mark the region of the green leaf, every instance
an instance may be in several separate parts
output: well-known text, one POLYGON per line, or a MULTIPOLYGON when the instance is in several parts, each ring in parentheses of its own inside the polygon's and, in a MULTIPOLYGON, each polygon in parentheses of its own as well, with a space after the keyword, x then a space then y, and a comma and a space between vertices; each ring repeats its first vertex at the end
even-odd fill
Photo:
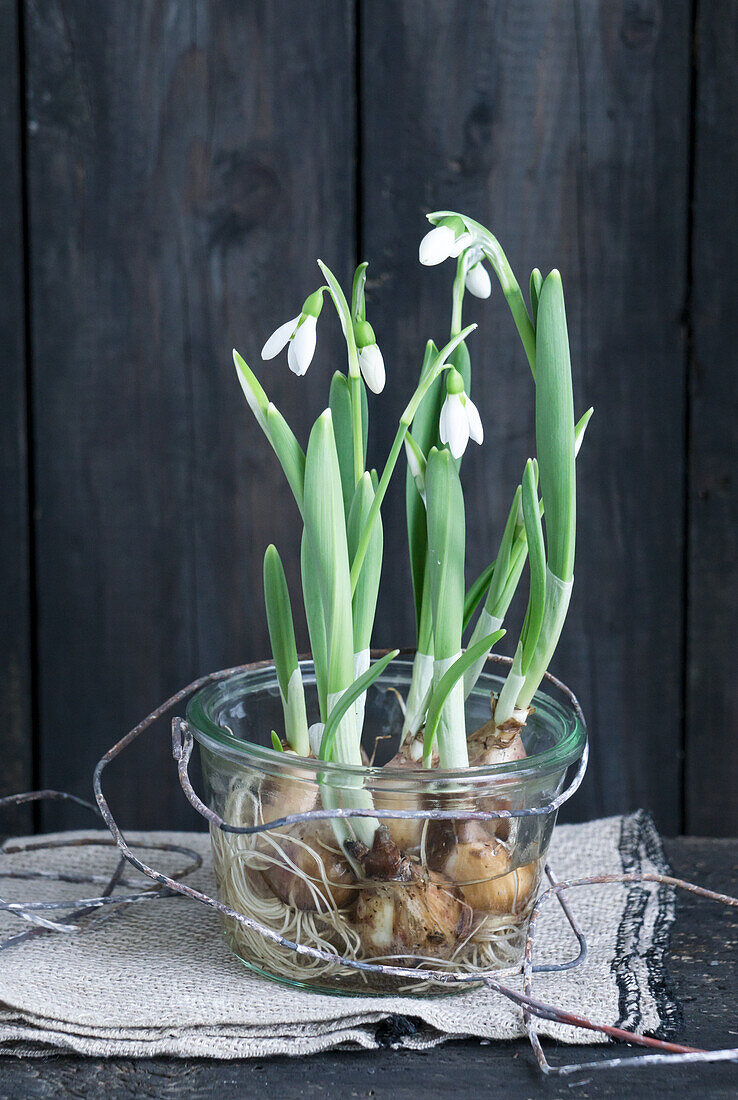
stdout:
POLYGON ((578 454, 581 447, 588 424, 594 411, 594 407, 590 407, 582 416, 576 424, 574 432, 575 438, 575 454, 578 454))
POLYGON ((537 322, 537 317, 538 305, 543 282, 542 274, 538 268, 534 268, 530 277, 530 289, 531 315, 534 328, 537 322))
MULTIPOLYGON (((333 420, 333 428, 338 457, 345 513, 348 514, 355 489, 354 468, 352 411, 349 384, 345 375, 337 371, 333 376, 330 387, 329 404, 333 420)), ((366 460, 368 430, 368 405, 366 387, 360 379, 362 414, 363 454, 365 464, 366 460)))
POLYGON ((280 557, 275 546, 270 544, 265 551, 263 573, 267 620, 274 662, 281 693, 284 713, 286 738, 293 749, 301 756, 309 755, 310 750, 304 691, 297 655, 291 606, 286 578, 280 557))
POLYGON ((390 662, 400 653, 396 648, 377 661, 350 686, 342 694, 335 704, 325 725, 320 748, 320 758, 326 761, 332 760, 336 737, 336 733, 343 718, 359 697, 372 685, 385 669, 390 662))
POLYGON ((496 561, 492 561, 476 579, 466 593, 464 604, 463 630, 466 631, 475 611, 488 589, 495 571, 496 561))
POLYGON ((487 635, 478 642, 468 648, 451 666, 443 675, 434 689, 429 703, 424 732, 424 761, 431 758, 433 743, 443 707, 457 682, 463 677, 465 672, 481 657, 487 653, 504 635, 505 631, 501 629, 487 635))
POLYGON ((267 621, 275 666, 281 690, 286 699, 290 678, 298 663, 291 606, 286 578, 279 553, 274 545, 270 544, 266 549, 263 566, 263 576, 267 621))
POLYGON ((497 600, 498 615, 504 618, 508 610, 518 586, 527 558, 527 539, 523 530, 520 537, 516 538, 511 555, 507 578, 503 585, 497 600))
POLYGON ((325 722, 327 715, 328 670, 328 657, 326 631, 321 589, 316 557, 310 546, 307 532, 303 530, 301 545, 301 573, 304 605, 315 672, 321 721, 325 722))
POLYGON ((270 441, 281 465, 301 513, 303 507, 305 460, 305 455, 301 447, 284 418, 274 404, 270 402, 267 411, 267 425, 270 441))
POLYGON ((545 550, 534 465, 529 458, 524 471, 522 486, 522 500, 530 569, 530 584, 529 597, 523 633, 521 639, 523 647, 522 658, 522 674, 526 673, 539 637, 543 618, 545 601, 546 571, 545 550))
POLYGON ((428 559, 430 563, 430 580, 433 605, 433 627, 435 642, 435 657, 442 659, 450 658, 461 649, 461 632, 464 616, 464 549, 465 533, 464 500, 458 473, 450 451, 433 448, 428 456, 425 481, 428 507, 428 559))
POLYGON ((281 414, 271 402, 253 373, 241 356, 234 349, 233 356, 239 381, 248 403, 267 439, 277 455, 299 508, 302 513, 305 456, 296 438, 281 414))
POLYGON ((282 753, 284 750, 282 743, 280 739, 274 730, 272 730, 271 735, 272 745, 275 751, 282 753))
POLYGON ((340 475, 330 410, 326 410, 318 418, 311 431, 306 458, 305 485, 305 526, 319 577, 324 612, 328 655, 328 693, 342 691, 353 679, 353 636, 348 551, 340 475))
POLYGON ((513 547, 518 521, 522 491, 519 485, 515 492, 507 518, 496 561, 497 563, 488 592, 485 606, 490 614, 500 616, 504 613, 499 610, 501 596, 508 580, 510 569, 510 559, 513 547))
POLYGON ((575 458, 575 437, 570 354, 563 291, 560 274, 555 269, 547 276, 542 288, 538 310, 536 402, 536 436, 541 492, 545 508, 546 537, 549 569, 564 582, 569 581, 573 575, 576 523, 575 458))
POLYGON ((245 397, 260 426, 266 433, 266 414, 268 403, 268 398, 253 372, 239 353, 233 348, 233 358, 237 373, 238 379, 245 397))
MULTIPOLYGON (((369 545, 353 596, 353 652, 358 653, 369 647, 373 628, 381 574, 383 549, 383 530, 380 516, 374 525, 369 545)), ((356 487, 347 525, 349 558, 352 558, 358 546, 375 494, 371 473, 365 472, 356 487)))
POLYGON ((352 303, 351 312, 354 320, 364 320, 366 316, 365 303, 365 293, 366 273, 368 266, 368 262, 363 262, 357 266, 354 276, 352 290, 352 303))

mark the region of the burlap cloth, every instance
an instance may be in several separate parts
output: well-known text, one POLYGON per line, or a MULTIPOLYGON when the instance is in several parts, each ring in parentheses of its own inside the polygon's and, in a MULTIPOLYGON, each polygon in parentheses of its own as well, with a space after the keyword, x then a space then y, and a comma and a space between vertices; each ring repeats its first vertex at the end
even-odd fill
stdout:
MULTIPOLYGON (((112 911, 108 918, 77 934, 45 933, 0 953, 0 1053, 36 1055, 68 1050, 91 1056, 154 1056, 238 1058, 304 1054, 340 1047, 374 1048, 391 1042, 421 1050, 449 1038, 509 1039, 524 1034, 520 1009, 486 989, 422 998, 403 996, 335 997, 296 991, 253 975, 229 952, 214 910, 178 897, 112 911)), ((673 893, 665 888, 619 885, 582 888, 567 895, 588 940, 589 958, 583 966, 569 972, 536 975, 533 994, 601 1021, 668 1036, 674 1033, 679 1013, 665 980, 664 963, 674 911, 673 893)), ((604 872, 666 869, 661 843, 649 817, 641 813, 555 829, 549 862, 560 879, 604 872)), ((84 847, 13 855, 0 849, 0 896, 7 900, 90 896, 90 887, 58 882, 25 882, 4 877, 9 870, 48 869, 109 875, 116 862, 116 850, 84 847)), ((550 901, 537 933, 536 962, 562 961, 576 953, 576 943, 556 901, 550 901)), ((130 834, 129 841, 163 839, 192 847, 205 855, 205 865, 188 880, 204 891, 215 890, 206 833, 130 834)), ((565 1041, 597 1042, 595 1034, 541 1022, 540 1031, 565 1041)), ((15 916, 0 911, 0 941, 28 926, 15 916)), ((159 859, 162 870, 182 863, 182 856, 159 859)), ((508 981, 520 986, 519 975, 508 981)))

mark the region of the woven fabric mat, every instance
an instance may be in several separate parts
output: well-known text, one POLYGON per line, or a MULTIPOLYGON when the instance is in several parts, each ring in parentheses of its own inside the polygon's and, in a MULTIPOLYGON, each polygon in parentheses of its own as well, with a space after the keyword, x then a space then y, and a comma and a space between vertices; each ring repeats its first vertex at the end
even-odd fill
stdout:
MULTIPOLYGON (((305 1054, 342 1047, 374 1048, 390 1044, 422 1050, 450 1038, 510 1039, 524 1034, 521 1012, 507 1000, 486 989, 420 998, 399 995, 344 997, 299 992, 252 975, 226 947, 217 913, 203 905, 178 897, 108 911, 105 919, 76 934, 44 932, 0 954, 0 1053, 30 1056, 71 1050, 89 1056, 155 1056, 239 1058, 305 1054)), ((588 941, 587 963, 569 972, 536 975, 533 995, 583 1014, 591 1019, 670 1037, 678 1025, 679 1011, 666 982, 665 959, 675 906, 672 890, 664 887, 621 884, 578 889, 567 896, 588 941)), ((559 879, 613 872, 666 869, 661 842, 648 814, 640 813, 555 829, 549 861, 559 879)), ((5 877, 9 871, 49 870, 110 876, 118 852, 110 847, 70 847, 13 854, 0 847, 0 896, 9 901, 90 896, 89 884, 20 881, 5 877)), ((576 954, 576 943, 556 900, 549 901, 537 930, 536 962, 560 962, 576 954)), ((129 833, 129 842, 163 840, 188 846, 204 855, 204 866, 187 880, 208 893, 215 890, 207 833, 129 833)), ((540 1032, 567 1042, 598 1042, 601 1036, 541 1021, 540 1032)), ((29 926, 8 911, 0 912, 0 941, 29 926)), ((162 871, 182 865, 182 857, 169 855, 159 860, 162 871)), ((65 833, 69 839, 92 836, 109 839, 108 833, 65 833)), ((520 988, 520 975, 505 979, 520 988)))

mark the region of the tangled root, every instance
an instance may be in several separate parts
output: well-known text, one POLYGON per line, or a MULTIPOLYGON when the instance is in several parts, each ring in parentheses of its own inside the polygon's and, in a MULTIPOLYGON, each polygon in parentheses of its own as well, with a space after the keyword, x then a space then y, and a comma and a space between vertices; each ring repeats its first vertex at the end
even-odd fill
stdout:
MULTIPOLYGON (((536 864, 510 871, 505 846, 475 841, 497 855, 488 867, 489 857, 474 855, 472 839, 456 853, 447 853, 448 870, 431 868, 423 862, 426 852, 423 842, 413 860, 397 848, 388 829, 379 828, 372 852, 364 851, 361 864, 366 876, 358 881, 328 823, 312 824, 247 836, 211 830, 219 897, 231 908, 275 930, 287 940, 359 960, 414 968, 468 972, 518 968, 538 876, 536 864), (484 874, 497 871, 495 879, 478 882, 480 863, 484 874)), ((428 980, 400 984, 397 979, 350 969, 341 963, 298 955, 232 919, 225 922, 231 947, 244 961, 279 979, 326 988, 341 986, 347 990, 383 989, 407 992, 428 992, 428 980)), ((284 793, 275 788, 255 792, 241 780, 234 779, 226 801, 224 818, 239 825, 286 816, 284 793)))

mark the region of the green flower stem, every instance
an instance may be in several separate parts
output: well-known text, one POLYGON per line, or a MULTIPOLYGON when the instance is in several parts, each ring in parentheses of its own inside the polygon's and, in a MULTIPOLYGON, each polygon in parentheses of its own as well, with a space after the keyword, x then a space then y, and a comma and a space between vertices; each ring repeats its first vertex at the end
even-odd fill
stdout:
POLYGON ((351 592, 355 591, 361 569, 371 538, 373 526, 380 509, 396 464, 403 447, 405 436, 411 425, 416 412, 425 395, 435 380, 447 366, 446 361, 452 352, 477 326, 473 323, 447 343, 437 356, 425 377, 420 382, 414 394, 400 418, 399 426, 377 488, 376 494, 367 518, 366 524, 351 567, 351 592))
POLYGON ((351 398, 353 434, 354 479, 357 485, 364 471, 360 373, 357 347, 354 333, 352 313, 345 296, 336 278, 327 266, 319 259, 318 264, 326 280, 328 290, 337 312, 341 325, 348 352, 348 374, 351 398))
POLYGON ((470 218, 452 211, 439 211, 426 215, 432 224, 437 224, 447 218, 458 216, 490 262, 497 277, 519 333, 534 379, 536 374, 536 334, 528 312, 522 292, 506 256, 497 240, 484 226, 470 218))
POLYGON ((453 337, 461 331, 462 323, 462 317, 467 261, 467 254, 464 250, 458 258, 456 272, 452 289, 452 314, 450 334, 453 337))
POLYGON ((361 375, 350 374, 349 379, 349 384, 351 401, 354 468, 354 476, 355 484, 358 485, 364 472, 363 434, 362 419, 361 375))

